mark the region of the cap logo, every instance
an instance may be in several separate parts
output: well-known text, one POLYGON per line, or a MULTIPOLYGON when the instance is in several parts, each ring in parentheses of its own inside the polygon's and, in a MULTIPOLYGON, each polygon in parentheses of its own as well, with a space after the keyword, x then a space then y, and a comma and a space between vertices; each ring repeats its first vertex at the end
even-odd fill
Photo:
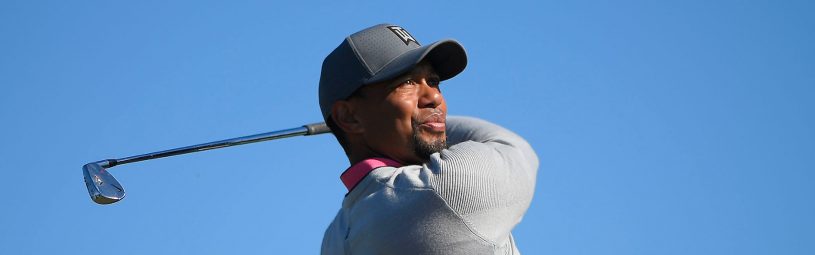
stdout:
POLYGON ((388 26, 387 28, 389 29, 401 39, 405 44, 405 45, 409 45, 411 41, 417 44, 419 44, 417 40, 404 29, 402 27, 396 26, 388 26))

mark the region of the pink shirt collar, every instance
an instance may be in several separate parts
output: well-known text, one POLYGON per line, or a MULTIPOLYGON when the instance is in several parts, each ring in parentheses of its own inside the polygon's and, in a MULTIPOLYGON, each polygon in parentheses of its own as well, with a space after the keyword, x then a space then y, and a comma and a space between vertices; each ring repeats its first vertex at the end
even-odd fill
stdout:
POLYGON ((350 167, 341 174, 340 178, 349 191, 350 192, 368 173, 377 168, 386 166, 393 167, 401 167, 401 164, 393 160, 385 158, 370 158, 359 162, 350 167))

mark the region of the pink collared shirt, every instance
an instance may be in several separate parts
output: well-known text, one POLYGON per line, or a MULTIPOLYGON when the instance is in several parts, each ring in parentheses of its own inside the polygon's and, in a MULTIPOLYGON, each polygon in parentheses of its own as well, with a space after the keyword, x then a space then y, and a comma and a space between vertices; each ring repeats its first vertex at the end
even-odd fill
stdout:
POLYGON ((359 162, 350 167, 341 174, 340 178, 348 190, 349 192, 363 179, 368 175, 368 173, 377 168, 386 166, 393 167, 401 167, 401 164, 393 160, 385 158, 370 158, 359 162))

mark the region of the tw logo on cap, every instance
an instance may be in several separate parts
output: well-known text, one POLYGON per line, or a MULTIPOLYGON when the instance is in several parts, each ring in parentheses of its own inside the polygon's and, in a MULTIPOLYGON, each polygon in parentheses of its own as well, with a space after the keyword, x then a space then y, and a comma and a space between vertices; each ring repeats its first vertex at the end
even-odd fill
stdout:
POLYGON ((419 44, 419 42, 403 28, 398 26, 388 26, 387 28, 389 29, 401 39, 405 44, 406 45, 408 45, 411 41, 417 44, 419 44))

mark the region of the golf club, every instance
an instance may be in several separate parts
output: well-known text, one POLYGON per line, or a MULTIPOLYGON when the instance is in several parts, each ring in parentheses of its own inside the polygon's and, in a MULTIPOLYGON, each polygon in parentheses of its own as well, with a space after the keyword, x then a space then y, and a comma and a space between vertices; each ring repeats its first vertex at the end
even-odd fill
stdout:
POLYGON ((183 147, 140 155, 116 159, 110 159, 98 161, 86 164, 83 167, 84 180, 90 196, 93 201, 99 204, 109 204, 114 203, 123 199, 125 195, 125 191, 119 182, 109 173, 108 168, 120 165, 136 162, 190 153, 233 146, 277 139, 299 136, 304 136, 322 134, 331 132, 325 123, 314 123, 295 128, 269 132, 223 140, 183 147))

